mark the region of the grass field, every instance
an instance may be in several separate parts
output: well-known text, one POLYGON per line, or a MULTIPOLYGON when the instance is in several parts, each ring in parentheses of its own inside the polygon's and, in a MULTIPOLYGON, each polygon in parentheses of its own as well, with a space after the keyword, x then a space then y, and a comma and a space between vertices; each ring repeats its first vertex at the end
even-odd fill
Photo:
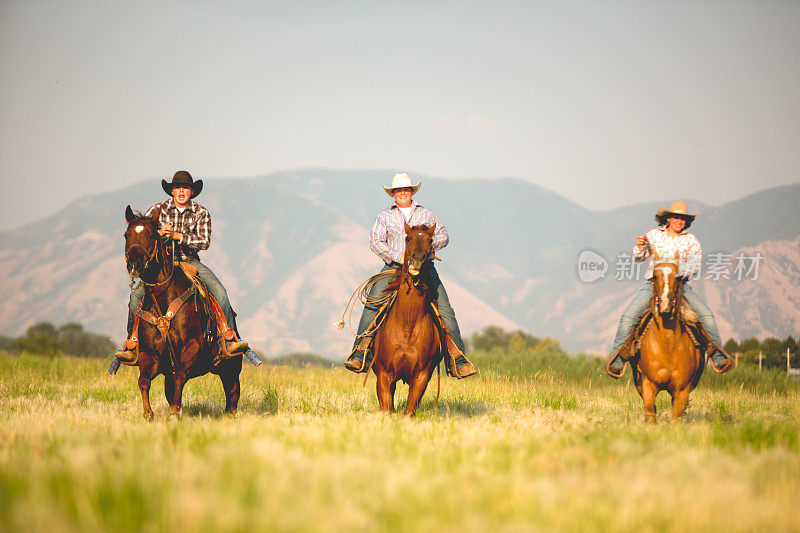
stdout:
MULTIPOLYGON (((746 531, 759 530, 800 531, 800 382, 774 371, 762 373, 740 367, 722 377, 708 371, 695 392, 685 421, 669 423, 669 397, 659 396, 659 422, 654 427, 643 423, 642 407, 628 376, 617 383, 602 375, 598 361, 580 358, 552 364, 535 354, 517 354, 496 364, 497 354, 475 354, 482 374, 463 382, 443 378, 440 404, 434 414, 435 377, 415 420, 377 414, 373 376, 363 389, 361 377, 339 369, 246 366, 238 419, 222 415, 224 399, 219 381, 214 375, 192 380, 185 390, 183 420, 168 421, 161 377, 152 388, 156 421, 143 422, 135 369, 123 367, 115 378, 105 374, 107 361, 0 355, 0 531, 403 531, 522 530, 597 531, 746 531)), ((401 404, 407 388, 399 387, 401 404)))

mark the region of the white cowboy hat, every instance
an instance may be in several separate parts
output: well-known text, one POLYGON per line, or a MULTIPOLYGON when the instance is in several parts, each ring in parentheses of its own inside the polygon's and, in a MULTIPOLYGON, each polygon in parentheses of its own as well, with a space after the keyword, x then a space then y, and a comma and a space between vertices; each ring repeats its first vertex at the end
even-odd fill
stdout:
POLYGON ((394 175, 391 186, 388 187, 384 185, 383 187, 386 193, 391 196, 393 195, 393 190, 399 188, 404 188, 408 187, 412 189, 412 195, 416 193, 419 189, 421 185, 421 181, 416 184, 417 185, 412 185, 410 177, 405 173, 400 173, 394 175))
POLYGON ((661 206, 657 209, 656 218, 669 218, 665 215, 675 215, 692 220, 696 217, 698 213, 696 210, 694 214, 689 214, 686 202, 682 201, 673 201, 668 208, 661 206))

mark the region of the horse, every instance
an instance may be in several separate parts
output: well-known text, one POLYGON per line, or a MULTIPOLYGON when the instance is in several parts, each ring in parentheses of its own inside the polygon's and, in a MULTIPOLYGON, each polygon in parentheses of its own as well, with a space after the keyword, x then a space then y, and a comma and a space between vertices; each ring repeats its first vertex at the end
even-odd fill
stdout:
POLYGON ((239 377, 242 365, 242 355, 222 359, 215 365, 215 358, 219 352, 219 345, 208 334, 210 317, 190 279, 173 259, 170 249, 158 234, 160 207, 149 217, 134 213, 128 204, 125 213, 127 229, 124 235, 126 265, 131 278, 139 277, 146 288, 142 304, 142 320, 139 320, 138 343, 139 388, 142 396, 143 415, 146 420, 152 420, 154 415, 150 402, 150 388, 152 380, 161 373, 165 379, 165 395, 170 407, 170 417, 180 418, 183 388, 187 380, 210 372, 220 376, 226 398, 226 413, 236 415, 240 393, 239 377))
POLYGON ((684 414, 688 404, 689 394, 697 386, 705 367, 705 356, 695 344, 685 319, 695 322, 696 317, 683 299, 683 281, 677 278, 678 258, 663 259, 654 254, 653 296, 650 305, 652 315, 640 339, 640 348, 636 356, 631 360, 635 386, 644 403, 645 419, 650 422, 655 422, 656 417, 655 398, 660 391, 665 390, 672 396, 672 420, 679 420, 684 414))
POLYGON ((406 236, 404 263, 397 269, 396 276, 387 290, 397 290, 397 295, 381 329, 376 333, 374 350, 373 371, 377 377, 376 391, 381 411, 394 412, 394 396, 397 382, 401 380, 410 387, 405 411, 406 416, 413 417, 434 371, 442 360, 443 355, 440 349, 440 333, 432 313, 431 302, 436 296, 429 292, 429 282, 424 274, 426 262, 433 258, 432 239, 436 225, 430 227, 426 225, 410 227, 404 223, 406 236))

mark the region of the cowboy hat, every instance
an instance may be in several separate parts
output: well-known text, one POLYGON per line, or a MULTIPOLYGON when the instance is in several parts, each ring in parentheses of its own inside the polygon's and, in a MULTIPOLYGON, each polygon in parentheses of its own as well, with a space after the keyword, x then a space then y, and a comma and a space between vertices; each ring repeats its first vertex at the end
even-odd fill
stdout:
POLYGON ((172 189, 175 187, 183 187, 192 189, 192 199, 201 193, 203 186, 203 181, 201 180, 194 181, 192 177, 188 171, 180 170, 175 173, 171 183, 163 179, 161 183, 163 189, 168 195, 172 196, 172 189))
POLYGON ((403 188, 412 188, 412 195, 416 193, 419 189, 421 185, 421 181, 416 184, 417 185, 412 185, 410 177, 405 173, 400 173, 394 175, 391 186, 388 187, 384 185, 383 187, 385 191, 388 195, 392 196, 394 189, 403 188))
POLYGON ((694 214, 689 214, 686 202, 682 201, 673 201, 668 208, 661 206, 657 209, 656 218, 669 218, 668 215, 676 215, 681 218, 692 220, 696 217, 698 213, 696 210, 694 214))

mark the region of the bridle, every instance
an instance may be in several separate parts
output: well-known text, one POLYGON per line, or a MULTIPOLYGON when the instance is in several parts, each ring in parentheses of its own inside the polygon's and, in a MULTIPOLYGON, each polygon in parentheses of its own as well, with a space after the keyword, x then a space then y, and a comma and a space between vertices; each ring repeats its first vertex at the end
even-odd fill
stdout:
MULTIPOLYGON (((142 272, 149 268, 152 261, 158 262, 161 236, 154 238, 152 250, 148 251, 143 245, 136 243, 125 249, 124 254, 127 265, 129 262, 129 254, 135 249, 140 249, 147 258, 142 268, 142 272)), ((170 282, 174 273, 174 261, 170 261, 171 265, 170 275, 163 281, 150 283, 144 280, 140 272, 140 284, 135 287, 135 279, 133 275, 129 273, 131 279, 130 288, 134 290, 143 284, 143 285, 151 287, 161 286, 170 282)), ((174 257, 174 240, 172 241, 173 251, 173 259, 174 257)))

